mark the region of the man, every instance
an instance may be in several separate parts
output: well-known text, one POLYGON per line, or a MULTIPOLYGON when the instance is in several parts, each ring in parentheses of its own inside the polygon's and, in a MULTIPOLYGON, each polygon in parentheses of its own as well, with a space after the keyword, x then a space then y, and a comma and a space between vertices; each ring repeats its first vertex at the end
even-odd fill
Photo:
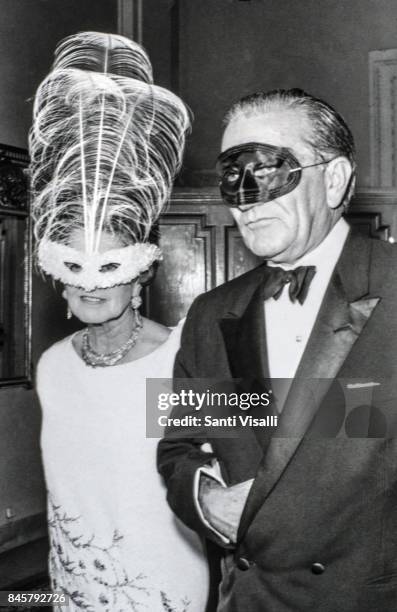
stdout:
POLYGON ((394 434, 396 430, 397 318, 394 313, 397 300, 396 251, 392 245, 360 236, 351 231, 342 214, 353 192, 355 169, 353 136, 342 118, 329 105, 299 90, 279 90, 245 97, 228 113, 218 164, 222 194, 235 219, 246 246, 266 263, 196 299, 188 315, 175 368, 175 378, 234 378, 259 382, 274 394, 273 411, 279 413, 278 427, 271 432, 242 428, 239 438, 219 438, 210 427, 198 437, 166 437, 159 445, 159 467, 167 482, 170 505, 186 524, 224 548, 218 612, 394 612, 397 608, 397 446, 394 434))

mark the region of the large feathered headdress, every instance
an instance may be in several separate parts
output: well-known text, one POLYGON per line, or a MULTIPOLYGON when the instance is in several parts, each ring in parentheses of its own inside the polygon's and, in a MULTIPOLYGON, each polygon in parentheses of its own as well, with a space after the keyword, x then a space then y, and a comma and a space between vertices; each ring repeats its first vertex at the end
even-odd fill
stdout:
POLYGON ((121 36, 87 32, 67 38, 57 47, 53 69, 39 87, 35 97, 33 126, 30 135, 31 170, 33 199, 32 208, 38 263, 43 270, 64 283, 82 287, 87 290, 129 282, 149 267, 161 255, 158 246, 148 243, 149 232, 169 199, 174 177, 180 167, 186 132, 189 126, 188 112, 182 101, 169 91, 152 84, 152 72, 148 57, 140 46, 121 36), (101 241, 104 232, 117 236, 121 248, 102 252, 101 241), (75 250, 73 241, 76 231, 84 232, 84 250, 75 250))

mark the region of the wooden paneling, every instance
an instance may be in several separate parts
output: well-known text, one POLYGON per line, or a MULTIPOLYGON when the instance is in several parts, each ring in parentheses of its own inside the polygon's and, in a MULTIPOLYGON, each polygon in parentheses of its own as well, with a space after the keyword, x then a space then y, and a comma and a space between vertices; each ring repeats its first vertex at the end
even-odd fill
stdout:
POLYGON ((397 49, 379 50, 369 52, 370 94, 370 140, 371 162, 371 184, 386 187, 397 187, 397 109, 396 105, 397 93, 397 49))
POLYGON ((187 307, 196 296, 212 288, 215 284, 214 252, 216 248, 215 228, 208 225, 206 215, 199 212, 171 211, 161 219, 160 228, 161 237, 160 244, 164 254, 164 258, 159 268, 154 282, 150 289, 147 303, 149 316, 157 320, 161 319, 168 325, 175 325, 186 313, 187 307))
POLYGON ((28 158, 25 150, 0 144, 0 386, 7 384, 28 384, 31 376, 31 255, 30 224, 28 214, 28 190, 26 170, 28 158))
POLYGON ((397 189, 387 188, 367 188, 365 189, 358 189, 353 199, 348 211, 347 218, 353 223, 357 223, 361 220, 366 219, 371 226, 370 235, 394 242, 397 242, 397 189))

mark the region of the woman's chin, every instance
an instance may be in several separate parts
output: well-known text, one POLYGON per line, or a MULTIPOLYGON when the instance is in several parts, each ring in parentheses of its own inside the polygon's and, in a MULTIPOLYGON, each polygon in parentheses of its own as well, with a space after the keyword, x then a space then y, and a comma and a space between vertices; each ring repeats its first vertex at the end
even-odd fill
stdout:
POLYGON ((109 317, 104 313, 86 312, 82 312, 73 312, 73 315, 77 318, 83 323, 87 325, 99 325, 104 323, 108 321, 109 317))

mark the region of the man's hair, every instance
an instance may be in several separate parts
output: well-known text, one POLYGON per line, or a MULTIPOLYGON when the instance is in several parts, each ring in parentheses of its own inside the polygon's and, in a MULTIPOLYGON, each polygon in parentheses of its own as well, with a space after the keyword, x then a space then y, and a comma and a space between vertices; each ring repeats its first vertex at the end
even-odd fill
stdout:
POLYGON ((346 208, 354 192, 356 170, 355 149, 353 136, 343 117, 331 106, 324 101, 313 96, 298 88, 292 89, 277 89, 266 92, 258 92, 244 97, 234 104, 225 116, 224 122, 226 126, 241 115, 247 117, 265 114, 270 111, 281 109, 302 110, 309 121, 312 128, 311 132, 305 136, 305 140, 320 159, 326 160, 339 155, 346 157, 352 166, 352 175, 342 202, 346 208))

